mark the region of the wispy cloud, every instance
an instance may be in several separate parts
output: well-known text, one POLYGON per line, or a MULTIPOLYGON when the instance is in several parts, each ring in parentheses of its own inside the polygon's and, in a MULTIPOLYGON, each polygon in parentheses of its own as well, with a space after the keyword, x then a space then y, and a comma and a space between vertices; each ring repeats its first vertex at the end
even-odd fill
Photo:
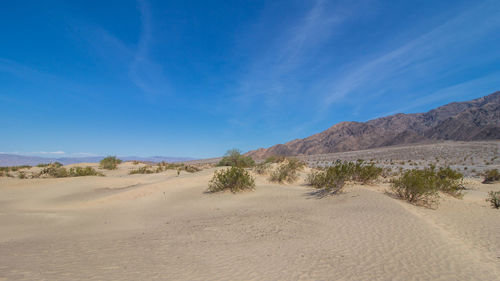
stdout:
MULTIPOLYGON (((141 23, 139 39, 135 47, 127 44, 101 26, 93 23, 79 21, 75 21, 74 25, 74 29, 79 31, 79 33, 83 33, 82 37, 86 39, 88 44, 101 56, 101 58, 111 64, 116 64, 116 68, 126 68, 125 74, 132 83, 140 90, 149 97, 153 97, 159 95, 167 95, 171 93, 172 89, 169 80, 165 74, 163 68, 160 64, 155 62, 151 55, 151 43, 153 36, 153 20, 150 3, 146 0, 138 0, 137 2, 141 23)), ((79 35, 75 40, 81 40, 79 35)))
POLYGON ((249 103, 255 98, 264 98, 268 106, 273 106, 276 101, 285 93, 289 94, 289 89, 293 87, 293 80, 297 75, 297 71, 306 64, 310 63, 310 59, 335 30, 335 26, 340 25, 346 16, 342 13, 339 13, 327 5, 327 1, 319 0, 314 2, 310 9, 300 18, 295 22, 291 24, 277 36, 275 40, 266 44, 268 48, 262 55, 254 59, 252 64, 248 66, 246 73, 239 80, 239 85, 238 94, 236 100, 243 103, 249 103))
POLYGON ((349 66, 341 75, 334 77, 329 77, 327 82, 321 85, 324 92, 322 104, 322 110, 326 110, 334 103, 357 91, 383 87, 387 89, 399 82, 396 77, 408 72, 412 72, 416 74, 423 73, 428 76, 430 72, 440 68, 446 60, 463 59, 453 55, 458 50, 462 50, 475 43, 477 39, 492 33, 500 28, 499 10, 496 1, 486 1, 472 9, 465 11, 413 40, 379 55, 374 59, 349 66))

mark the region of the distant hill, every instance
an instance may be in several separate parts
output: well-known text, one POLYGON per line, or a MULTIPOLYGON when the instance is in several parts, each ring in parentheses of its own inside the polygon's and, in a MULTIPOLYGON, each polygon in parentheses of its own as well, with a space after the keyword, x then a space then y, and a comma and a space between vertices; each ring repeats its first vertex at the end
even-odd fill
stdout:
MULTIPOLYGON (((87 157, 75 157, 53 158, 40 157, 32 156, 28 156, 9 154, 0 154, 0 166, 8 166, 29 165, 33 166, 38 164, 45 163, 59 162, 65 165, 79 163, 94 163, 99 161, 104 158, 103 156, 87 157)), ((133 161, 133 160, 149 162, 181 162, 185 161, 196 160, 193 158, 171 157, 156 156, 148 157, 124 156, 126 157, 117 157, 125 161, 133 161)))
POLYGON ((407 114, 401 113, 364 122, 341 122, 322 132, 303 139, 294 140, 284 144, 275 145, 266 149, 262 148, 247 153, 247 155, 257 158, 263 158, 274 155, 296 156, 360 150, 387 146, 445 140, 467 141, 500 139, 500 92, 496 92, 487 96, 466 102, 455 102, 437 108, 425 113, 407 114))

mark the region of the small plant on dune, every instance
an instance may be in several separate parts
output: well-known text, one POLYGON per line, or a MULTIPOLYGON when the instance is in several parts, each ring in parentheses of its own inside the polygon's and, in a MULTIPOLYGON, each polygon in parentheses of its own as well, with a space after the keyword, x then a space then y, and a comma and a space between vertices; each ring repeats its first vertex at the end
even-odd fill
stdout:
POLYGON ((498 209, 500 208, 500 191, 495 191, 497 192, 491 191, 490 191, 486 200, 486 201, 490 203, 490 204, 493 208, 498 209))
POLYGON ((122 160, 119 159, 115 156, 108 156, 100 161, 100 167, 103 169, 112 170, 116 169, 118 164, 122 163, 122 160))
POLYGON ((89 166, 85 166, 87 167, 73 167, 69 169, 68 174, 69 177, 92 176, 104 176, 104 174, 95 170, 95 169, 89 166))
POLYGON ((462 198, 463 194, 462 192, 465 188, 463 184, 463 176, 460 172, 455 171, 449 167, 444 168, 440 168, 436 173, 435 172, 437 189, 440 191, 457 198, 462 198))
POLYGON ((484 179, 482 183, 485 184, 492 183, 496 181, 500 181, 500 174, 498 170, 499 169, 493 169, 489 170, 486 170, 484 173, 484 179))
POLYGON ((58 178, 67 177, 69 176, 68 171, 63 167, 59 166, 55 164, 51 164, 51 165, 43 169, 40 173, 40 175, 46 175, 52 177, 58 178))
POLYGON ((287 158, 284 162, 279 165, 275 170, 271 172, 269 179, 272 182, 282 183, 286 181, 286 182, 291 183, 295 182, 298 178, 298 172, 306 165, 301 161, 294 158, 287 158))
POLYGON ((18 178, 21 179, 26 179, 27 177, 25 172, 21 171, 20 173, 19 171, 18 178))
POLYGON ((367 184, 375 180, 382 174, 383 170, 382 168, 378 167, 376 167, 373 163, 365 165, 363 161, 357 161, 353 168, 351 169, 354 169, 350 172, 352 173, 351 179, 355 181, 359 182, 363 184, 367 184))
POLYGON ((247 190, 253 190, 255 187, 255 181, 253 177, 244 169, 240 167, 233 166, 233 167, 216 171, 213 176, 209 183, 208 192, 218 192, 222 191, 229 190, 234 193, 247 190))
POLYGON ((271 167, 270 163, 267 163, 263 162, 265 163, 260 163, 254 166, 253 171, 258 174, 261 175, 266 175, 269 171, 271 167))
POLYGON ((153 167, 149 165, 145 165, 147 166, 140 167, 137 169, 131 170, 129 173, 130 175, 135 174, 150 174, 157 173, 157 171, 153 169, 153 167))
POLYGON ((50 165, 49 163, 41 163, 36 166, 37 167, 43 168, 46 167, 50 165))
POLYGON ((345 183, 348 177, 346 171, 339 170, 343 167, 339 166, 332 166, 318 171, 314 171, 307 176, 306 180, 306 184, 320 190, 323 195, 339 193, 345 185, 345 183))
POLYGON ((267 157, 264 162, 265 163, 279 163, 284 162, 287 158, 285 156, 279 155, 273 155, 268 157, 267 157))
POLYGON ((439 197, 436 181, 435 173, 430 169, 418 170, 406 170, 399 178, 392 181, 392 189, 398 197, 416 205, 420 205, 428 207, 438 203, 439 197))
POLYGON ((191 165, 186 165, 185 167, 184 165, 184 170, 190 173, 193 173, 201 171, 202 170, 198 167, 191 165))
POLYGON ((224 157, 219 161, 218 166, 230 166, 246 168, 247 167, 251 167, 255 165, 254 161, 251 157, 242 155, 240 150, 236 149, 232 149, 232 150, 227 151, 224 157))

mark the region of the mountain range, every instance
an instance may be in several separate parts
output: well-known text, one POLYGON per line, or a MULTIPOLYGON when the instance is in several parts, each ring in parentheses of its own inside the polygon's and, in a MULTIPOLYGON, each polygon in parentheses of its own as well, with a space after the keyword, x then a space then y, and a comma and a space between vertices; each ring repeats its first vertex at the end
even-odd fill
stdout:
MULTIPOLYGON (((32 156, 28 156, 13 154, 0 154, 0 166, 10 166, 29 165, 33 166, 38 164, 47 163, 59 162, 65 165, 79 163, 95 163, 100 161, 105 156, 81 157, 74 157, 52 158, 32 156)), ((181 162, 185 161, 196 160, 193 158, 171 157, 157 156, 147 157, 128 156, 124 157, 117 157, 124 161, 133 161, 156 162, 181 162)))
POLYGON ((500 90, 487 96, 469 101, 463 102, 454 102, 423 113, 405 114, 400 113, 363 122, 341 122, 320 133, 302 139, 298 139, 282 144, 278 144, 268 148, 262 148, 246 153, 246 155, 259 159, 274 155, 294 156, 301 155, 307 155, 360 150, 387 146, 447 140, 464 141, 500 139, 500 90))

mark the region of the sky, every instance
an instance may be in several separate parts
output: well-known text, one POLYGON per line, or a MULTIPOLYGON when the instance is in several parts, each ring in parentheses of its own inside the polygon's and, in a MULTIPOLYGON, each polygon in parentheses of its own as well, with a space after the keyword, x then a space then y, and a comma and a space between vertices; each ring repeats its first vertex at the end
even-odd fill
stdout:
POLYGON ((464 101, 484 96, 500 89, 500 1, 379 1, 375 0, 237 1, 156 1, 152 0, 90 1, 19 1, 2 1, 0 19, 0 152, 54 157, 103 155, 166 156, 203 158, 220 156, 233 147, 245 151, 265 147, 318 133, 341 121, 365 121, 390 114, 424 112, 453 101, 464 101))

